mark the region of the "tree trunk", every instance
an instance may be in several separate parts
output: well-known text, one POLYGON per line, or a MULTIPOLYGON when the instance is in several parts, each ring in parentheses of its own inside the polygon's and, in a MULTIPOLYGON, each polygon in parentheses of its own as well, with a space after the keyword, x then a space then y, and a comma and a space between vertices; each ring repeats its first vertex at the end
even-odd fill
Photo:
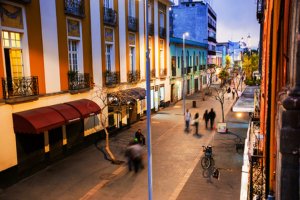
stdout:
POLYGON ((115 161, 116 160, 114 155, 113 154, 110 150, 109 143, 109 133, 106 128, 105 124, 103 122, 103 117, 101 113, 100 116, 101 123, 103 127, 106 134, 106 144, 105 149, 112 161, 115 161))
POLYGON ((222 122, 223 124, 225 120, 224 119, 224 108, 223 103, 221 103, 222 117, 222 122))

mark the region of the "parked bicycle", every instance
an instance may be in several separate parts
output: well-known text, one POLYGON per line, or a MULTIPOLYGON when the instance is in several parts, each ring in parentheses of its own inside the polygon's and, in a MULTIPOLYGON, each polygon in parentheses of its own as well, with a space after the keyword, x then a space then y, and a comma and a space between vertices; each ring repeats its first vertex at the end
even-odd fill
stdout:
POLYGON ((214 161, 213 159, 212 150, 212 146, 208 145, 209 146, 202 146, 203 148, 204 156, 201 160, 201 165, 203 169, 207 169, 211 167, 212 166, 214 161))

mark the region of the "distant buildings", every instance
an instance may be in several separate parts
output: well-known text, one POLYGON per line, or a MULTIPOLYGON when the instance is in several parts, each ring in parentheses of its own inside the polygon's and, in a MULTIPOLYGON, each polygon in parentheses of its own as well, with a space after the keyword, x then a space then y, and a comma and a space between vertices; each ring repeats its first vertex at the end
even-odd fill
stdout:
POLYGON ((213 9, 211 8, 209 4, 202 1, 184 0, 180 0, 178 6, 173 6, 170 14, 172 18, 170 21, 171 29, 171 37, 182 38, 182 36, 185 32, 189 32, 189 36, 188 39, 196 42, 207 43, 208 45, 207 63, 208 65, 212 64, 216 64, 216 30, 217 16, 213 9))

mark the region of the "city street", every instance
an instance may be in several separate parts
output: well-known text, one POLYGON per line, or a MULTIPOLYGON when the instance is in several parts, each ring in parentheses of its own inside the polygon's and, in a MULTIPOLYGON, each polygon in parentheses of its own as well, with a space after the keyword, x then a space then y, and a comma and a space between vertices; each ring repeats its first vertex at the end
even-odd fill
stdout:
MULTIPOLYGON (((220 104, 213 96, 207 97, 205 101, 200 100, 201 94, 197 93, 187 98, 186 104, 193 115, 198 111, 201 117, 200 130, 200 136, 194 135, 194 129, 188 133, 183 132, 184 127, 183 110, 181 101, 152 115, 152 146, 153 168, 153 199, 159 200, 216 199, 239 199, 242 161, 242 150, 236 152, 236 144, 240 139, 244 143, 248 126, 248 113, 238 116, 230 111, 233 101, 231 97, 225 100, 225 119, 228 123, 229 134, 222 134, 206 129, 202 117, 205 109, 215 108, 217 116, 216 121, 220 121, 221 115, 220 104), (215 163, 215 167, 220 169, 220 175, 219 180, 209 177, 204 177, 200 162, 202 154, 202 145, 212 145, 215 163), (192 108, 192 100, 197 100, 197 108, 192 108)), ((114 165, 105 159, 101 151, 93 145, 77 153, 48 167, 41 171, 0 192, 0 199, 6 200, 15 199, 29 200, 36 199, 103 199, 107 200, 124 199, 134 199, 139 200, 148 199, 147 160, 147 147, 144 147, 144 159, 145 169, 138 173, 128 172, 126 162, 120 165, 114 165)), ((111 149, 119 160, 126 161, 124 154, 126 146, 138 128, 142 128, 142 133, 146 136, 146 119, 134 124, 128 129, 122 131, 111 139, 111 149)), ((104 146, 105 141, 98 142, 98 147, 104 146)))

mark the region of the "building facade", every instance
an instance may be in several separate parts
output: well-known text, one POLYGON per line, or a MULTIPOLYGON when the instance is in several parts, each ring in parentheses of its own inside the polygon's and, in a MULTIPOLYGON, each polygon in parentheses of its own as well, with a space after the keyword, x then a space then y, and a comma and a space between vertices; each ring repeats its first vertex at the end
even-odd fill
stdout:
POLYGON ((137 97, 135 91, 145 92, 146 66, 145 54, 146 46, 145 31, 147 26, 149 30, 150 61, 152 70, 151 93, 153 109, 158 109, 160 102, 170 102, 169 64, 169 7, 171 2, 167 0, 150 0, 147 6, 149 14, 149 22, 145 24, 145 9, 144 1, 124 0, 20 0, 9 1, 4 0, 0 2, 1 29, 0 75, 2 82, 0 89, 0 107, 2 127, 0 133, 0 186, 8 184, 3 177, 16 177, 8 180, 16 180, 21 176, 26 175, 28 171, 34 171, 80 147, 88 140, 95 137, 101 130, 99 112, 108 113, 109 118, 107 126, 118 128, 122 123, 126 125, 138 119, 146 110, 144 100, 145 94, 137 97), (101 111, 103 104, 98 98, 92 98, 96 88, 104 88, 108 95, 120 89, 125 90, 138 99, 127 104, 121 112, 116 112, 110 108, 101 111))
POLYGON ((183 38, 176 38, 170 37, 170 44, 171 74, 170 78, 171 90, 171 102, 174 103, 181 99, 182 99, 183 89, 183 85, 185 86, 184 93, 185 91, 185 95, 189 95, 201 90, 206 83, 206 79, 207 80, 205 71, 207 64, 207 44, 203 43, 196 42, 189 40, 185 40, 185 48, 183 51, 183 38), (184 50, 186 51, 184 55, 184 50), (183 84, 183 80, 185 83, 183 84))
POLYGON ((172 7, 172 27, 171 36, 178 38, 182 38, 183 34, 186 32, 190 33, 187 39, 194 41, 208 44, 207 65, 216 64, 216 31, 217 16, 213 9, 211 8, 209 4, 202 1, 181 0, 178 5, 172 7))

